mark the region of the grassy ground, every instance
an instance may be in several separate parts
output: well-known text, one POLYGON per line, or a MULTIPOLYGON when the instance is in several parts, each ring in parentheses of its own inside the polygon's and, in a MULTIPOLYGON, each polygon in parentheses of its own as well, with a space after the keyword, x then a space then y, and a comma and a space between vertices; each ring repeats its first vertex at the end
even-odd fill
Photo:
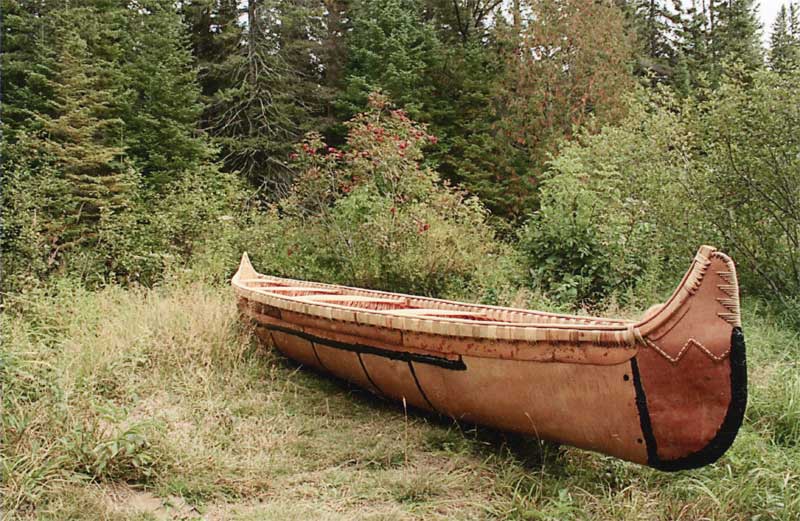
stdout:
POLYGON ((232 294, 226 289, 179 285, 147 291, 127 291, 114 287, 93 294, 67 286, 21 298, 22 312, 7 312, 3 322, 2 373, 3 384, 2 483, 3 511, 6 519, 481 519, 799 519, 800 508, 800 341, 752 306, 745 316, 751 384, 747 421, 732 449, 717 464, 697 471, 666 474, 580 450, 537 442, 410 411, 339 382, 304 370, 257 345, 237 321, 232 294))

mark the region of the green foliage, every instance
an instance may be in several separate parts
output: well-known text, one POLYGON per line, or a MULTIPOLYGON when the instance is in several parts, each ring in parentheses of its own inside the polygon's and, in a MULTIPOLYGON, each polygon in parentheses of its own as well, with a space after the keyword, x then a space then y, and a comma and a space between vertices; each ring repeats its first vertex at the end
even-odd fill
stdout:
POLYGON ((800 70, 782 75, 765 71, 756 74, 749 85, 733 80, 727 82, 705 103, 700 105, 693 131, 694 135, 711 137, 697 143, 698 182, 692 188, 692 196, 700 206, 704 220, 712 223, 731 252, 744 268, 742 278, 749 287, 766 295, 772 294, 788 299, 800 294, 800 218, 796 211, 800 204, 800 136, 797 131, 800 126, 800 70))
POLYGON ((493 29, 488 22, 499 5, 495 2, 427 2, 390 0, 383 2, 356 2, 351 9, 352 30, 347 40, 349 52, 346 72, 337 105, 346 118, 365 109, 370 92, 378 88, 386 93, 414 119, 426 123, 437 139, 426 145, 426 163, 433 165, 443 178, 460 185, 479 198, 497 216, 509 215, 509 181, 515 174, 519 158, 508 158, 497 139, 494 85, 503 68, 493 29))
POLYGON ((551 170, 541 189, 542 206, 523 230, 520 240, 533 274, 533 283, 558 296, 561 301, 596 303, 614 292, 622 298, 638 287, 642 298, 654 298, 652 291, 642 292, 641 285, 652 286, 653 275, 664 267, 664 279, 675 279, 686 267, 686 261, 701 242, 702 233, 692 229, 685 208, 681 206, 685 197, 683 183, 691 175, 685 168, 683 157, 687 150, 686 132, 678 115, 662 105, 667 99, 648 105, 640 101, 632 101, 629 114, 619 127, 608 127, 597 135, 584 134, 574 143, 564 148, 558 158, 551 163, 551 170))
POLYGON ((494 239, 492 231, 486 223, 486 212, 477 200, 440 182, 432 169, 423 165, 423 147, 433 139, 423 127, 411 121, 403 110, 390 110, 383 96, 372 95, 370 111, 355 116, 348 124, 347 149, 341 150, 326 146, 317 135, 310 135, 298 150, 297 163, 300 174, 289 196, 281 202, 280 209, 285 216, 282 249, 289 271, 303 276, 353 285, 430 295, 475 293, 479 295, 492 284, 501 290, 513 273, 513 263, 505 259, 509 251, 494 239))
POLYGON ((782 5, 775 19, 770 36, 770 46, 768 56, 771 69, 782 73, 800 67, 800 4, 790 3, 787 11, 786 5, 782 5))
POLYGON ((47 6, 35 6, 36 2, 9 0, 3 0, 2 4, 4 32, 3 36, 2 69, 3 116, 2 121, 3 138, 6 142, 14 139, 14 135, 32 122, 31 114, 46 110, 52 95, 52 84, 46 81, 50 74, 53 61, 40 41, 39 35, 47 32, 51 29, 49 17, 41 16, 42 12, 47 12, 47 6))
POLYGON ((121 58, 121 74, 125 79, 126 94, 119 110, 120 116, 125 121, 125 136, 126 152, 151 190, 160 190, 164 184, 198 167, 209 159, 212 152, 204 136, 197 131, 202 106, 199 99, 200 92, 191 52, 188 46, 188 36, 172 3, 159 0, 147 0, 138 3, 139 9, 128 14, 125 20, 125 31, 122 40, 124 52, 121 58))
POLYGON ((506 177, 508 186, 506 214, 517 218, 536 207, 536 189, 547 162, 556 153, 562 141, 571 139, 575 132, 583 128, 597 130, 603 125, 612 124, 624 115, 624 105, 618 93, 627 91, 632 84, 629 68, 631 57, 630 41, 624 30, 622 12, 615 5, 582 0, 567 0, 554 2, 541 1, 531 2, 522 22, 506 35, 506 47, 503 57, 507 66, 499 86, 497 107, 503 154, 516 158, 514 175, 506 177))
POLYGON ((689 99, 679 104, 669 97, 658 96, 631 104, 631 114, 620 126, 606 128, 597 136, 584 135, 578 142, 568 145, 551 165, 551 175, 542 188, 542 207, 522 234, 522 244, 538 283, 550 291, 563 285, 580 288, 566 296, 595 300, 617 290, 635 287, 654 265, 672 278, 684 271, 685 262, 700 243, 713 244, 732 254, 740 266, 740 279, 748 290, 771 298, 778 297, 789 307, 798 291, 797 238, 800 231, 794 209, 798 202, 800 144, 797 139, 798 105, 790 101, 800 96, 798 78, 764 71, 754 75, 749 85, 734 79, 725 80, 716 91, 705 92, 706 100, 689 99))
POLYGON ((66 249, 95 239, 96 227, 104 220, 113 219, 113 214, 123 211, 128 205, 136 180, 128 162, 120 135, 123 122, 111 115, 113 94, 106 82, 102 70, 103 63, 94 61, 88 51, 87 42, 75 34, 64 36, 63 45, 58 53, 59 66, 54 81, 53 115, 41 115, 42 131, 39 147, 44 155, 53 161, 53 165, 68 184, 69 190, 63 196, 68 199, 65 232, 59 243, 66 249))
MULTIPOLYGON (((613 188, 594 191, 586 187, 586 179, 566 174, 544 182, 540 209, 520 232, 519 245, 529 264, 532 284, 559 302, 573 304, 596 304, 613 292, 622 292, 634 286, 642 275, 646 259, 636 258, 637 241, 647 240, 652 228, 646 224, 627 218, 627 209, 619 198, 619 192, 613 188), (618 206, 610 211, 609 204, 618 206)), ((615 172, 601 172, 604 179, 598 182, 598 187, 615 175, 615 172)), ((570 160, 564 159, 555 168, 565 168, 570 160)))
POLYGON ((426 102, 430 100, 434 86, 431 82, 430 71, 442 50, 432 26, 422 20, 422 6, 418 0, 356 1, 350 11, 353 17, 352 28, 348 43, 349 50, 348 73, 340 104, 349 117, 367 108, 369 94, 377 89, 382 89, 414 118, 426 120, 426 102))
MULTIPOLYGON (((713 4, 715 23, 713 38, 711 38, 711 49, 713 58, 720 64, 736 62, 749 71, 754 71, 763 66, 763 50, 761 42, 761 27, 758 17, 756 0, 730 0, 713 4)), ((733 71, 727 70, 728 75, 733 71)))
POLYGON ((631 0, 623 2, 623 10, 626 16, 626 25, 632 33, 636 35, 635 49, 637 56, 637 72, 650 76, 652 84, 670 82, 677 71, 673 69, 678 63, 677 51, 671 37, 675 15, 668 2, 661 0, 631 0))
POLYGON ((193 30, 193 48, 199 64, 204 106, 202 124, 219 148, 224 169, 229 172, 237 171, 254 185, 272 190, 284 188, 292 179, 285 160, 295 139, 300 136, 310 114, 305 104, 306 95, 302 88, 308 85, 299 71, 290 68, 284 52, 276 52, 280 47, 281 17, 270 3, 251 0, 239 6, 236 2, 198 2, 189 6, 186 13, 193 30))
MULTIPOLYGON (((27 95, 11 99, 11 114, 27 114, 27 118, 4 120, 3 150, 4 168, 3 292, 7 293, 42 281, 54 274, 72 274, 93 285, 113 280, 148 283, 157 282, 166 268, 186 262, 203 235, 216 232, 221 217, 231 214, 241 201, 242 185, 233 177, 218 173, 205 138, 194 130, 199 116, 198 88, 178 16, 171 7, 154 2, 141 10, 77 6, 43 11, 40 30, 30 41, 34 48, 14 51, 43 57, 41 66, 23 75, 14 60, 8 64, 19 73, 6 80, 27 95), (47 101, 33 102, 35 93, 49 92, 47 101), (80 33, 65 29, 79 23, 84 27, 80 33)), ((12 42, 22 41, 19 31, 31 24, 29 10, 17 18, 10 31, 12 42)))
POLYGON ((63 216, 69 210, 64 205, 64 194, 69 192, 70 187, 65 179, 59 175, 50 162, 44 161, 31 150, 37 142, 22 133, 14 145, 6 145, 3 150, 4 170, 2 191, 3 199, 2 215, 3 225, 2 243, 3 289, 9 291, 30 283, 34 283, 57 266, 61 256, 60 242, 65 224, 63 216))

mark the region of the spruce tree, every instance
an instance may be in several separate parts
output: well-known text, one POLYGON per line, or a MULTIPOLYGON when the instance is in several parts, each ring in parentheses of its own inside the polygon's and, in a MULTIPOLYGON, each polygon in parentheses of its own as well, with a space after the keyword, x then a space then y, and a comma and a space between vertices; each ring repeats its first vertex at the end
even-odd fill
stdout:
POLYGON ((341 115, 346 116, 364 110, 370 92, 378 89, 389 95, 393 103, 402 106, 413 118, 426 124, 433 137, 426 150, 426 160, 435 166, 443 177, 464 187, 481 198, 492 211, 500 215, 507 215, 508 190, 505 181, 513 176, 515 170, 499 145, 494 99, 497 80, 503 69, 494 23, 502 17, 498 0, 421 1, 417 0, 354 1, 349 12, 351 30, 347 38, 349 57, 341 95, 337 99, 341 115))
POLYGON ((150 0, 140 3, 141 9, 131 10, 126 20, 122 71, 128 93, 120 114, 125 123, 125 140, 128 154, 147 182, 154 188, 179 176, 184 171, 195 169, 212 154, 205 139, 198 131, 202 109, 199 86, 186 31, 173 3, 165 0, 150 0))
POLYGON ((637 72, 650 76, 654 83, 670 82, 677 62, 677 52, 673 45, 672 35, 675 16, 665 0, 630 0, 622 2, 622 9, 626 16, 628 30, 635 34, 636 40, 635 50, 637 54, 637 72))
POLYGON ((219 148, 226 171, 237 171, 255 185, 270 188, 267 193, 279 191, 291 181, 291 173, 287 161, 293 142, 300 136, 308 110, 296 90, 300 78, 287 61, 277 37, 282 20, 273 3, 262 0, 252 0, 239 4, 232 0, 198 0, 197 4, 190 4, 184 11, 193 28, 193 45, 199 63, 204 105, 203 126, 219 148))
POLYGON ((797 25, 797 4, 789 4, 789 10, 785 5, 781 6, 773 26, 770 40, 769 57, 770 69, 780 73, 784 73, 800 66, 800 36, 797 25))
POLYGON ((428 74, 442 53, 441 45, 431 24, 422 19, 423 6, 416 0, 357 0, 352 3, 349 13, 352 18, 352 28, 348 40, 349 60, 342 95, 339 102, 343 117, 347 118, 366 109, 370 93, 379 89, 390 96, 393 102, 403 107, 414 120, 431 121, 425 102, 431 99, 434 87, 428 74))
POLYGON ((678 14, 676 32, 676 45, 678 62, 684 70, 679 84, 675 84, 676 90, 683 95, 687 95, 698 87, 706 86, 713 69, 716 65, 711 52, 710 29, 710 20, 707 9, 698 9, 693 5, 684 9, 680 4, 676 3, 678 14))
POLYGON ((54 57, 51 52, 49 37, 53 29, 50 10, 46 4, 28 0, 2 0, 3 27, 1 60, 2 74, 0 74, 2 98, 2 137, 5 144, 13 142, 18 132, 34 128, 38 125, 32 114, 47 111, 52 95, 51 85, 47 80, 53 75, 54 57))
POLYGON ((97 61, 89 53, 86 41, 75 32, 63 31, 58 54, 58 69, 52 82, 53 98, 53 115, 41 114, 42 134, 39 144, 42 153, 52 160, 59 173, 69 184, 69 192, 63 194, 66 211, 62 241, 65 246, 84 243, 95 238, 101 221, 128 206, 133 196, 134 177, 126 157, 122 139, 123 121, 112 117, 114 94, 103 81, 103 71, 110 64, 97 61))
POLYGON ((763 50, 761 42, 761 26, 758 19, 757 6, 754 0, 723 0, 713 4, 713 23, 711 35, 711 52, 714 65, 714 79, 718 79, 723 72, 726 65, 734 63, 742 64, 747 71, 753 71, 763 66, 763 50))

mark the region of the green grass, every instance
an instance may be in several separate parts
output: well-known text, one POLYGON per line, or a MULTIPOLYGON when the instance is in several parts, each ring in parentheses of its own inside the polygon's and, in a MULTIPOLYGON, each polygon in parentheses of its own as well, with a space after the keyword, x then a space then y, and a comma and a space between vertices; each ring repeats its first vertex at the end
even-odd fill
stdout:
POLYGON ((2 376, 3 383, 2 494, 5 519, 100 519, 123 520, 201 519, 644 519, 648 520, 749 519, 799 519, 800 513, 800 347, 799 338, 754 306, 745 315, 751 385, 747 420, 733 447, 717 464, 696 471, 667 474, 581 450, 509 435, 411 411, 335 380, 302 369, 258 345, 238 322, 231 291, 202 285, 170 285, 152 290, 125 290, 114 287, 91 293, 66 284, 20 297, 3 319, 2 376))

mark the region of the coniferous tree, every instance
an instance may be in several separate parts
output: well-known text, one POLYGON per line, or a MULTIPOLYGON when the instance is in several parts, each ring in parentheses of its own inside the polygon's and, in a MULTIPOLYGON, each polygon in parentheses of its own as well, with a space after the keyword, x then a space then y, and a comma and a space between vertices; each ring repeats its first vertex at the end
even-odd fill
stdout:
POLYGON ((292 179, 287 161, 293 142, 300 136, 309 111, 297 89, 302 80, 287 60, 279 37, 281 18, 278 3, 265 0, 250 0, 241 4, 231 0, 199 0, 183 9, 195 35, 192 42, 199 64, 204 103, 203 126, 220 149, 225 168, 229 171, 237 171, 255 185, 268 187, 272 193, 286 186, 292 179))
POLYGON ((713 23, 710 44, 714 79, 718 79, 723 72, 726 65, 739 62, 747 71, 753 71, 763 66, 763 50, 761 42, 761 26, 758 19, 757 6, 754 0, 723 0, 711 4, 713 8, 713 23))
POLYGON ((123 121, 113 116, 114 91, 105 83, 103 71, 110 65, 91 57, 86 41, 75 32, 64 31, 59 38, 58 69, 53 80, 53 115, 41 114, 42 134, 38 146, 44 155, 54 163, 61 177, 68 182, 69 192, 64 194, 64 232, 61 243, 66 247, 83 244, 96 238, 98 228, 102 220, 129 206, 133 196, 135 178, 126 156, 122 137, 123 121))
POLYGON ((484 41, 487 37, 491 26, 490 21, 498 15, 504 0, 427 0, 426 9, 442 33, 450 37, 442 38, 450 43, 459 42, 463 44, 484 41))
POLYGON ((352 29, 348 39, 349 57, 346 77, 339 103, 344 117, 348 118, 366 108, 370 93, 379 89, 387 93, 394 103, 404 107, 412 118, 424 121, 430 120, 425 101, 431 99, 433 87, 429 73, 442 51, 440 43, 431 24, 422 19, 422 4, 416 0, 355 0, 350 9, 352 29))
POLYGON ((3 48, 0 57, 2 61, 2 84, 3 106, 2 131, 4 144, 13 141, 17 132, 28 128, 35 123, 31 116, 38 111, 45 111, 52 96, 47 79, 52 73, 52 57, 47 55, 44 45, 44 36, 50 33, 49 20, 44 5, 38 2, 26 0, 2 0, 3 27, 2 44, 3 48))
POLYGON ((715 63, 712 58, 710 40, 710 27, 708 10, 703 8, 698 9, 694 2, 684 9, 680 2, 676 2, 677 16, 676 39, 676 63, 682 63, 685 73, 679 84, 675 84, 677 91, 683 95, 687 95, 697 87, 706 85, 715 63))
POLYGON ((304 110, 303 116, 296 121, 301 132, 324 130, 328 126, 334 124, 332 102, 336 94, 345 60, 346 50, 343 39, 347 29, 346 10, 341 0, 282 0, 273 7, 280 22, 270 29, 275 35, 277 47, 294 79, 291 83, 291 95, 304 110))
POLYGON ((632 56, 629 40, 624 30, 622 13, 616 6, 585 0, 531 1, 531 15, 521 27, 521 35, 511 35, 520 42, 507 57, 507 69, 501 89, 498 107, 507 155, 522 158, 505 196, 508 215, 518 215, 535 207, 535 188, 547 163, 563 141, 572 137, 575 130, 584 127, 590 128, 612 123, 624 114, 624 99, 618 95, 631 87, 629 67, 632 56))
POLYGON ((175 178, 183 171, 197 168, 200 163, 208 159, 211 153, 204 137, 198 131, 202 109, 197 74, 182 21, 171 2, 160 0, 139 1, 139 8, 129 12, 126 22, 121 71, 124 76, 127 93, 120 115, 125 123, 125 139, 128 155, 149 184, 154 187, 175 178))
POLYGON ((677 52, 673 44, 674 21, 676 17, 665 0, 630 0, 621 2, 627 21, 627 27, 636 37, 635 51, 637 55, 637 68, 639 73, 649 75, 654 83, 670 82, 675 72, 674 68, 678 60, 677 52))
POLYGON ((189 30, 191 46, 198 68, 198 76, 205 105, 213 94, 228 86, 231 82, 228 72, 228 61, 237 55, 243 38, 244 28, 239 21, 240 13, 236 0, 191 0, 181 4, 181 12, 189 30))
POLYGON ((781 6, 772 28, 769 52, 769 63, 772 70, 783 73, 800 66, 800 35, 798 25, 798 11, 797 4, 789 4, 789 10, 785 5, 781 6))
POLYGON ((355 2, 349 12, 352 28, 348 40, 349 59, 339 106, 345 116, 364 109, 370 91, 380 89, 414 118, 429 125, 433 140, 428 144, 427 161, 435 165, 442 176, 480 196, 491 210, 503 216, 507 194, 504 182, 514 171, 498 146, 495 107, 495 84, 503 67, 493 23, 501 17, 500 4, 497 0, 420 1, 412 0, 383 0, 376 2, 355 2))

